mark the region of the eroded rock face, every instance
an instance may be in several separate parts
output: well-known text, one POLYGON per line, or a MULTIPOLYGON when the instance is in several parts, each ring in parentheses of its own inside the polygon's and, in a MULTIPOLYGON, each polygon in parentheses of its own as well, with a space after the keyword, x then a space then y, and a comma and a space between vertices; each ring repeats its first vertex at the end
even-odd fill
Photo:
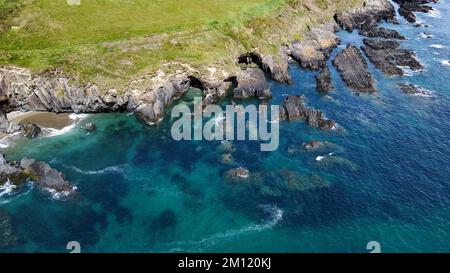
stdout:
POLYGON ((376 92, 374 85, 374 81, 369 71, 367 63, 363 57, 359 49, 354 46, 349 44, 346 48, 339 53, 333 61, 333 64, 336 68, 340 74, 343 80, 347 85, 348 87, 357 92, 367 92, 372 93, 376 92))
POLYGON ((391 22, 395 22, 395 10, 394 6, 385 0, 366 0, 363 7, 356 8, 345 12, 338 13, 335 15, 335 19, 339 26, 344 29, 348 31, 352 31, 356 28, 360 28, 364 25, 374 25, 381 20, 383 20, 391 22))
POLYGON ((360 28, 359 33, 360 35, 370 37, 378 37, 382 38, 391 39, 405 40, 405 37, 401 35, 398 31, 384 28, 373 25, 362 25, 360 28))
POLYGON ((325 67, 316 77, 316 88, 319 93, 327 93, 333 90, 334 89, 331 82, 331 74, 329 69, 326 65, 325 67))
POLYGON ((35 124, 33 124, 29 123, 31 124, 26 124, 21 126, 21 130, 22 130, 25 137, 31 139, 37 138, 41 132, 42 131, 40 127, 35 124))
POLYGON ((400 48, 400 44, 396 42, 376 39, 375 40, 369 39, 364 39, 363 41, 365 46, 362 49, 366 55, 373 64, 385 74, 391 76, 402 76, 404 73, 402 69, 398 66, 402 66, 409 67, 411 70, 416 71, 422 69, 423 67, 417 59, 415 53, 410 50, 400 48))
POLYGON ((326 62, 330 55, 333 49, 339 45, 340 40, 335 33, 338 29, 336 24, 328 23, 312 29, 303 40, 294 42, 289 48, 290 56, 299 63, 301 67, 313 70, 318 70, 326 66, 326 62))
POLYGON ((262 70, 258 68, 248 68, 248 69, 241 71, 238 75, 236 79, 238 86, 233 90, 233 94, 234 98, 239 99, 246 99, 254 97, 259 98, 266 98, 271 97, 271 92, 268 83, 262 70))
POLYGON ((434 9, 433 8, 429 6, 428 6, 424 4, 431 3, 435 3, 439 1, 435 0, 394 0, 399 6, 399 14, 404 17, 407 21, 411 23, 415 23, 416 21, 416 17, 414 13, 415 12, 420 12, 427 13, 434 9))
POLYGON ((293 121, 294 120, 301 119, 305 120, 308 125, 312 127, 329 130, 335 128, 336 124, 334 121, 326 119, 321 111, 311 108, 306 107, 304 101, 304 96, 288 96, 284 101, 281 109, 280 110, 280 119, 283 120, 293 121))

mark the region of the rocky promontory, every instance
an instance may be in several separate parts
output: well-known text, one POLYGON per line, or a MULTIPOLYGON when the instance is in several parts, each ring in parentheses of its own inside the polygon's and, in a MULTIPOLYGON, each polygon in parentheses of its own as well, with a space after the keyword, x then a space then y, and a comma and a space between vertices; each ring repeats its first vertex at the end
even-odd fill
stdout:
POLYGON ((439 0, 392 0, 399 5, 399 9, 398 10, 400 15, 404 17, 407 21, 411 23, 415 23, 416 21, 416 17, 414 13, 415 12, 420 12, 427 13, 434 9, 433 8, 429 6, 425 5, 428 3, 435 3, 439 0))
POLYGON ((349 44, 346 48, 339 53, 333 61, 333 64, 341 75, 345 83, 352 89, 357 92, 365 92, 372 93, 376 92, 374 85, 374 81, 368 69, 368 65, 359 49, 354 46, 349 44))
POLYGON ((0 186, 6 183, 10 183, 18 188, 28 181, 32 181, 41 188, 57 193, 65 194, 69 194, 75 191, 76 188, 64 179, 64 175, 46 163, 32 159, 23 159, 19 162, 10 162, 5 159, 3 155, 0 155, 0 186))

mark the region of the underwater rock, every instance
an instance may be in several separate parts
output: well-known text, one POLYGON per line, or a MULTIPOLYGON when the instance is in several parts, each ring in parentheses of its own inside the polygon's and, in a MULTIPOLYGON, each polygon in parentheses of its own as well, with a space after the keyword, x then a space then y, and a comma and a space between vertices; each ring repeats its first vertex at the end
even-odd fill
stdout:
POLYGON ((222 154, 220 157, 220 162, 223 164, 227 165, 232 164, 234 163, 234 159, 232 155, 233 154, 227 153, 226 154, 222 154))
POLYGON ((225 141, 221 141, 221 143, 218 147, 218 150, 222 152, 231 153, 235 151, 236 150, 234 144, 231 142, 227 140, 223 140, 225 141))
POLYGON ((225 179, 229 181, 236 182, 241 182, 248 181, 250 174, 249 170, 242 167, 237 167, 239 168, 234 168, 230 170, 225 173, 225 179))
POLYGON ((303 144, 302 146, 306 151, 310 152, 324 149, 325 148, 329 147, 338 146, 335 144, 330 142, 324 141, 313 140, 303 144))
POLYGON ((322 70, 316 77, 316 88, 319 93, 327 93, 333 90, 333 87, 331 81, 331 74, 329 69, 326 65, 322 70))
POLYGON ((12 247, 16 245, 18 240, 17 236, 16 236, 14 228, 13 228, 11 216, 7 213, 7 211, 1 208, 0 209, 0 250, 12 247))
POLYGON ((324 114, 320 111, 315 109, 306 107, 304 103, 304 96, 295 95, 286 97, 280 110, 280 119, 285 120, 292 121, 298 119, 304 119, 309 126, 318 128, 323 129, 332 129, 337 125, 334 121, 324 118, 324 114))
POLYGON ((31 139, 38 137, 41 132, 42 131, 40 127, 35 124, 27 124, 21 126, 21 130, 22 130, 25 137, 31 139))
POLYGON ((363 57, 359 49, 354 46, 349 44, 346 48, 339 53, 333 61, 333 64, 341 75, 343 80, 349 88, 357 92, 364 92, 375 93, 374 81, 370 72, 369 71, 367 63, 363 57))
POLYGON ((423 88, 416 85, 402 83, 398 83, 398 85, 403 92, 410 95, 423 96, 430 96, 431 94, 432 93, 428 90, 423 88))
POLYGON ((329 182, 323 179, 317 174, 300 174, 294 171, 284 169, 279 172, 281 178, 284 183, 285 187, 290 191, 296 191, 301 192, 330 186, 329 182))
POLYGON ((171 210, 166 210, 162 212, 152 221, 152 228, 163 230, 169 228, 175 227, 177 223, 177 221, 176 214, 171 210))
POLYGON ((333 155, 333 153, 323 156, 318 156, 316 159, 316 164, 320 167, 325 169, 344 168, 348 169, 350 171, 354 172, 359 170, 359 166, 353 162, 348 159, 344 158, 340 156, 333 155))
POLYGON ((406 49, 401 49, 399 43, 393 41, 389 41, 376 39, 364 39, 363 42, 365 46, 361 47, 363 51, 376 68, 381 70, 385 74, 391 76, 402 76, 404 73, 402 69, 398 66, 402 66, 409 67, 411 70, 416 71, 422 69, 423 67, 417 59, 415 54, 413 51, 406 49))
POLYGON ((239 99, 246 99, 254 97, 259 98, 267 98, 272 96, 268 83, 262 70, 258 68, 248 68, 245 70, 241 71, 238 75, 236 79, 237 83, 237 87, 234 89, 233 94, 234 98, 239 99))

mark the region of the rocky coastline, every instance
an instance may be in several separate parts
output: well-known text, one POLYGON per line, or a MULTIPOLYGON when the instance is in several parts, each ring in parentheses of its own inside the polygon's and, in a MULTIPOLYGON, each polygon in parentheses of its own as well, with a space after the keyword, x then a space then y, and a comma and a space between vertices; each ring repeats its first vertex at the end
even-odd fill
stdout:
MULTIPOLYGON (((332 52, 341 43, 335 32, 341 29, 349 31, 357 30, 360 34, 369 38, 364 40, 364 46, 360 49, 350 44, 331 61, 349 88, 357 92, 376 93, 374 81, 363 54, 380 70, 390 76, 404 75, 401 66, 406 66, 413 70, 421 70, 422 66, 411 50, 402 49, 397 41, 405 39, 399 32, 377 26, 378 22, 383 21, 397 23, 395 8, 388 0, 366 0, 363 6, 335 14, 333 21, 311 28, 306 36, 282 47, 273 55, 262 55, 255 51, 242 54, 236 62, 243 66, 240 70, 224 72, 211 67, 207 69, 208 73, 201 73, 187 64, 175 63, 166 64, 172 69, 160 69, 154 74, 145 75, 130 82, 124 92, 115 89, 103 90, 93 84, 81 85, 66 77, 62 71, 52 71, 34 76, 28 69, 8 66, 0 67, 0 133, 10 134, 22 130, 27 137, 36 137, 40 130, 33 125, 19 126, 7 120, 6 113, 13 111, 42 111, 58 113, 95 113, 124 111, 134 113, 140 120, 150 125, 158 124, 164 117, 166 109, 170 104, 183 96, 193 87, 203 90, 203 104, 207 105, 219 100, 231 93, 235 99, 259 98, 263 99, 272 96, 267 80, 267 76, 278 82, 290 83, 291 79, 288 70, 290 60, 296 61, 302 68, 317 71, 317 90, 321 93, 326 93, 332 90, 330 70, 327 64, 332 52)), ((22 163, 10 163, 2 158, 0 174, 5 176, 5 170, 15 169, 15 174, 30 173, 39 177, 37 184, 50 190, 67 191, 71 187, 58 172, 45 163, 26 160, 22 163)), ((305 106, 305 99, 301 96, 290 96, 283 102, 280 119, 288 121, 303 119, 309 126, 329 130, 335 128, 337 123, 326 118, 321 111, 305 106)), ((435 0, 413 1, 393 0, 400 6, 399 13, 410 22, 415 22, 414 12, 429 12, 432 8, 426 5, 435 0)), ((403 86, 404 93, 414 93, 412 88, 403 86)))

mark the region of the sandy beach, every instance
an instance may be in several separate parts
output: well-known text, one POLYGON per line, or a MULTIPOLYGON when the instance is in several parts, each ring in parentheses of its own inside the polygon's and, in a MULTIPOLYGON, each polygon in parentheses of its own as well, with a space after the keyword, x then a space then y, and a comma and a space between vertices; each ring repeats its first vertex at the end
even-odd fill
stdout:
POLYGON ((61 129, 68 126, 74 122, 70 117, 70 113, 60 113, 60 114, 45 112, 12 112, 7 115, 9 121, 16 123, 21 124, 33 123, 43 128, 48 128, 61 129))

